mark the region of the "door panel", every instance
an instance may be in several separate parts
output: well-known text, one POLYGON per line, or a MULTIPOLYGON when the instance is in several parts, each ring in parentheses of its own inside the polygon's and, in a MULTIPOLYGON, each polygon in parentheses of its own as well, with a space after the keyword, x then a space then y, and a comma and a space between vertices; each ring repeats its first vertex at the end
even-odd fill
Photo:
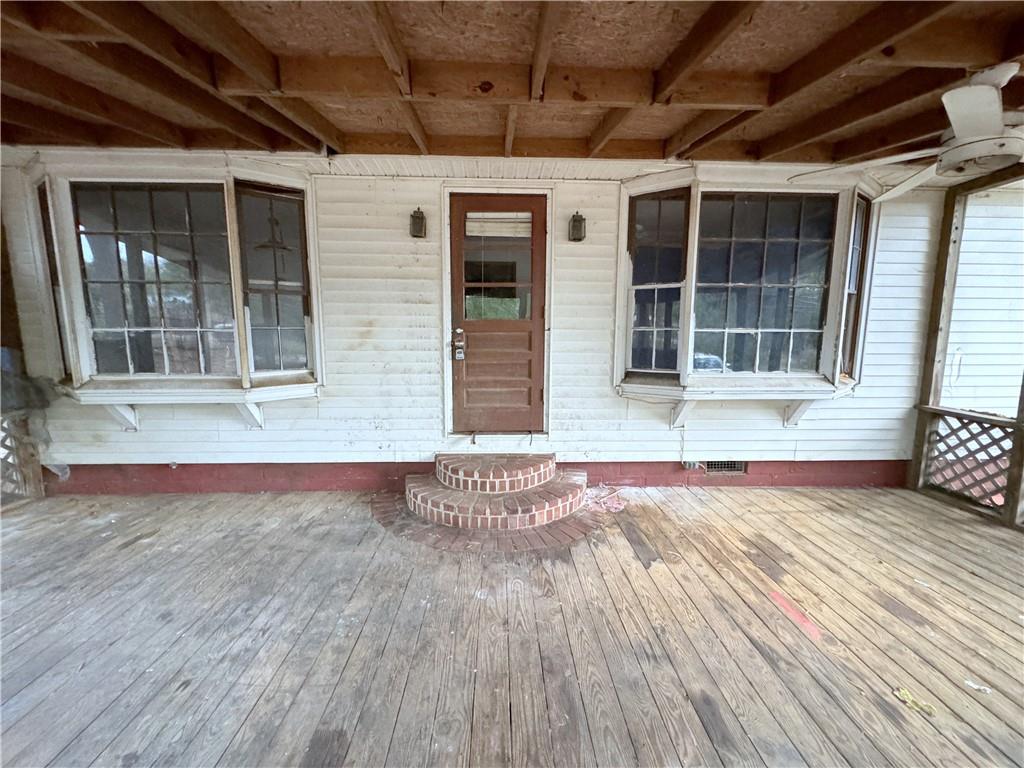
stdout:
POLYGON ((451 198, 453 421, 455 432, 543 432, 544 318, 546 260, 546 200, 545 196, 453 194, 451 198))

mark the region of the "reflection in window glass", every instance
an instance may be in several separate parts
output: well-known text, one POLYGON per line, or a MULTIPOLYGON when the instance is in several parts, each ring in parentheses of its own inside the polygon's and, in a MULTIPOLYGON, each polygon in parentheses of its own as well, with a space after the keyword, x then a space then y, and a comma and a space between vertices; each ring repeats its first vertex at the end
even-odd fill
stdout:
MULTIPOLYGON (((248 311, 254 371, 304 370, 309 368, 307 327, 310 310, 306 246, 304 234, 304 199, 300 192, 236 185, 245 299, 248 311)), ((205 263, 207 270, 217 271, 220 258, 211 251, 205 263)))
POLYGON ((72 193, 87 305, 92 328, 97 372, 106 374, 211 375, 237 375, 234 315, 227 262, 226 223, 223 188, 215 185, 160 185, 72 183, 72 193), (200 342, 215 331, 219 345, 200 342))
POLYGON ((701 199, 695 308, 696 326, 693 369, 700 371, 735 372, 816 372, 821 350, 837 198, 826 195, 759 194, 706 194, 701 199))
MULTIPOLYGON (((680 298, 685 272, 686 236, 688 224, 688 190, 683 189, 631 198, 629 245, 632 267, 632 308, 630 342, 629 369, 639 371, 678 371, 678 358, 680 315, 680 298)), ((707 269, 713 272, 715 265, 710 257, 707 269)), ((708 306, 704 311, 713 312, 715 308, 708 306)))

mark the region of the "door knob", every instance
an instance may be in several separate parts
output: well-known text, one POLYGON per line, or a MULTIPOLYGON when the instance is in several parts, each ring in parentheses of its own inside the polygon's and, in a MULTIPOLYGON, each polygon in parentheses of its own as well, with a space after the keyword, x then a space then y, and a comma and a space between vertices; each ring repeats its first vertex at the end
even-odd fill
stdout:
POLYGON ((463 334, 464 332, 462 328, 455 328, 454 331, 454 333, 459 334, 463 334))

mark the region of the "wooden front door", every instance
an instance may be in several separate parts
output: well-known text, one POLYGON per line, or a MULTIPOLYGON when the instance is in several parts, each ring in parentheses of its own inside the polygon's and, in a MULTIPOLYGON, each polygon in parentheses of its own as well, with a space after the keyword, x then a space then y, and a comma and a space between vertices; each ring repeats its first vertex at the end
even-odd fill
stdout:
POLYGON ((453 424, 455 432, 519 433, 543 431, 544 337, 546 252, 546 197, 533 195, 452 194, 451 199, 452 305, 453 424))

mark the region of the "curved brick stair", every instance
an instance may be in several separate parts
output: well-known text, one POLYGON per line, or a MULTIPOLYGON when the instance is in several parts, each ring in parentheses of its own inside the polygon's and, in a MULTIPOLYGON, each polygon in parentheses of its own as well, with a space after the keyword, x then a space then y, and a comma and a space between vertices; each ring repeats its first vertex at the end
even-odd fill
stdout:
POLYGON ((451 527, 499 530, 516 530, 544 525, 563 518, 577 511, 582 506, 586 484, 586 472, 555 469, 554 456, 490 455, 446 455, 437 456, 434 475, 411 475, 406 478, 406 502, 412 512, 429 521, 451 527))

